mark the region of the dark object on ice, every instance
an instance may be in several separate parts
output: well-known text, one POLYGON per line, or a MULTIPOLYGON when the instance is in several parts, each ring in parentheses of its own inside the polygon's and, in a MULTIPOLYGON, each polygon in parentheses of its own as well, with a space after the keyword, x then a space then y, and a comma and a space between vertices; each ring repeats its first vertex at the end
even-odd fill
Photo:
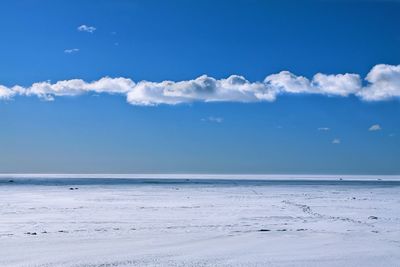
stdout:
POLYGON ((268 232, 272 230, 267 229, 260 229, 257 231, 262 232, 268 232))
POLYGON ((45 231, 40 232, 43 234, 47 234, 49 232, 45 231))
POLYGON ((74 188, 70 187, 69 190, 74 190, 74 188))
POLYGON ((376 179, 379 181, 382 181, 382 179, 380 178, 376 179))
POLYGON ((77 190, 80 188, 76 187, 73 189, 77 190))
POLYGON ((375 220, 377 220, 379 218, 375 216, 369 216, 368 219, 375 220))
POLYGON ((37 233, 35 232, 27 232, 24 234, 31 235, 37 235, 37 233))
POLYGON ((338 179, 341 181, 344 179, 340 178, 338 179))
POLYGON ((353 197, 351 198, 354 200, 357 198, 353 197))
POLYGON ((300 229, 295 230, 297 231, 306 231, 306 229, 300 228, 300 229))
POLYGON ((12 183, 14 182, 14 180, 10 180, 7 182, 12 183))
POLYGON ((276 231, 287 231, 287 229, 279 229, 276 231))
POLYGON ((64 230, 60 230, 57 232, 62 233, 68 233, 68 231, 64 230))

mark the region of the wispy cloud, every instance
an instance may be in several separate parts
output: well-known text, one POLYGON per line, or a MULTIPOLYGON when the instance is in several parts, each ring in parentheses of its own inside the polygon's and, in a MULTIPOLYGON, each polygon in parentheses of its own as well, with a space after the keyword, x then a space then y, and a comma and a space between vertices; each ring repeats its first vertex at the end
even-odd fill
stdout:
POLYGON ((11 87, 3 86, 0 98, 10 97, 17 95, 36 96, 47 99, 53 99, 57 96, 76 95, 89 92, 113 94, 117 93, 125 95, 128 102, 133 105, 148 105, 152 106, 162 104, 173 105, 182 103, 203 102, 241 102, 246 103, 253 102, 274 101, 281 95, 314 94, 327 96, 346 97, 350 95, 354 95, 365 101, 379 101, 400 98, 400 66, 384 65, 380 64, 373 67, 366 77, 367 84, 363 87, 359 74, 326 74, 316 73, 311 80, 302 76, 297 76, 287 71, 269 75, 262 81, 252 82, 239 75, 232 75, 227 78, 219 79, 204 75, 192 80, 155 82, 145 81, 135 82, 128 78, 115 78, 105 77, 93 82, 86 82, 80 79, 64 80, 55 83, 43 82, 35 83, 28 87, 15 86, 11 87))
POLYGON ((331 129, 327 127, 321 127, 317 129, 319 130, 317 131, 328 131, 331 129))
POLYGON ((97 29, 93 26, 89 26, 84 24, 82 25, 81 25, 76 29, 79 31, 87 32, 92 33, 97 29))
POLYGON ((379 124, 375 124, 373 125, 367 130, 372 131, 378 131, 382 130, 381 126, 379 124))
POLYGON ((223 118, 222 117, 218 117, 210 116, 211 117, 203 118, 202 121, 204 121, 216 123, 221 123, 223 122, 223 118))
POLYGON ((332 140, 332 144, 340 144, 341 142, 342 141, 338 138, 336 138, 332 140))
POLYGON ((13 97, 16 93, 16 91, 8 88, 4 86, 0 85, 0 99, 9 99, 13 97))
POLYGON ((71 54, 79 52, 79 49, 77 48, 73 48, 71 49, 66 49, 65 48, 64 53, 69 54, 71 54))

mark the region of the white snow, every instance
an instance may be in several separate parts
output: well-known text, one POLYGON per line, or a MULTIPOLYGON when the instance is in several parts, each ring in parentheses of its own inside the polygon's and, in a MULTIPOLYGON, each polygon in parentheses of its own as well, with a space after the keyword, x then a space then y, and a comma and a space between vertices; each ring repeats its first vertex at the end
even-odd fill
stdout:
POLYGON ((278 183, 266 185, 248 183, 206 184, 163 183, 157 184, 138 184, 98 183, 73 185, 69 184, 58 185, 19 183, 18 179, 9 184, 4 178, 0 184, 0 266, 72 266, 76 267, 91 266, 300 266, 400 266, 400 185, 371 184, 361 185, 338 184, 334 185, 318 184, 307 185, 278 183))

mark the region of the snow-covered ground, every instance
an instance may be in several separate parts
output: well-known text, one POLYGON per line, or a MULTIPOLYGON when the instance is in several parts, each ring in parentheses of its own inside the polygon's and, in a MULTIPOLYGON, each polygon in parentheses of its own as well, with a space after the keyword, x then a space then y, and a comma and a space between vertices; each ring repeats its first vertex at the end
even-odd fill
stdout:
POLYGON ((100 181, 64 180, 60 182, 34 182, 28 180, 0 178, 0 266, 91 266, 311 266, 400 266, 400 183, 380 181, 366 183, 358 182, 313 183, 287 182, 264 183, 240 181, 193 183, 189 181, 140 183, 100 181))

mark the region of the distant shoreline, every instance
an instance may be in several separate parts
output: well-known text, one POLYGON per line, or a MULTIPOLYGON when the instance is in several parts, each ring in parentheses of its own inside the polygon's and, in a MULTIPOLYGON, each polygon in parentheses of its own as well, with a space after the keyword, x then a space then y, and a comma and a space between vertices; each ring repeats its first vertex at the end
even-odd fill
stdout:
POLYGON ((17 178, 40 179, 54 179, 58 178, 67 179, 168 179, 178 180, 183 179, 208 180, 243 180, 266 181, 291 181, 295 180, 302 181, 336 181, 340 180, 347 181, 400 181, 400 175, 335 175, 331 174, 327 175, 287 174, 220 174, 151 174, 61 174, 21 173, 5 173, 0 174, 0 178, 17 178))

